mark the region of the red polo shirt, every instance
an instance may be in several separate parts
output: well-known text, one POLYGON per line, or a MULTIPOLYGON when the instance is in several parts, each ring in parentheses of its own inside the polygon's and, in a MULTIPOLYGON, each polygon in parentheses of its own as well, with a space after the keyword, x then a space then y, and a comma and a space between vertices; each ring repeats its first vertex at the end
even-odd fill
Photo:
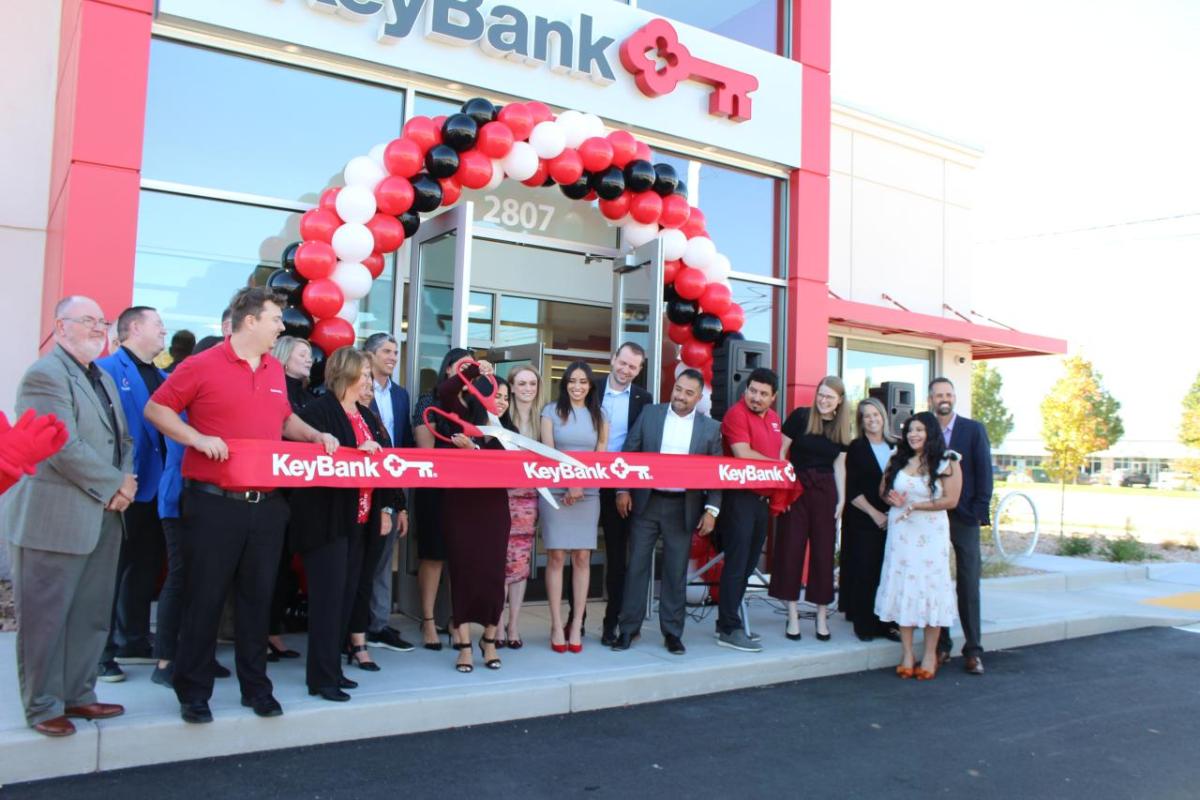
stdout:
MULTIPOLYGON (((263 354, 257 370, 252 370, 249 363, 238 356, 227 338, 222 344, 184 360, 150 398, 155 402, 188 416, 188 423, 202 434, 227 439, 246 439, 281 440, 283 424, 292 412, 287 395, 284 371, 280 363, 269 354, 263 354)), ((193 448, 187 448, 182 464, 182 474, 185 478, 219 484, 217 464, 193 448)))
MULTIPOLYGON (((740 443, 748 444, 755 451, 768 458, 777 459, 782 447, 782 434, 779 416, 771 407, 761 417, 752 411, 743 398, 725 412, 721 425, 724 451, 727 456, 733 456, 732 445, 740 443)), ((750 490, 765 496, 771 496, 774 490, 768 489, 754 489, 750 490)))

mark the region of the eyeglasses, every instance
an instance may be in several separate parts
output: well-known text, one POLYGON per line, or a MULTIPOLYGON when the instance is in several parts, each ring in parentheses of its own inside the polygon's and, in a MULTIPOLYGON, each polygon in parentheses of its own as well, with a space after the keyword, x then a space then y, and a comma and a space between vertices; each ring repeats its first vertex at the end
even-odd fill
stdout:
POLYGON ((61 317, 60 319, 77 323, 90 330, 94 330, 98 328, 106 328, 112 324, 109 320, 102 318, 97 318, 90 316, 83 316, 81 317, 61 317))

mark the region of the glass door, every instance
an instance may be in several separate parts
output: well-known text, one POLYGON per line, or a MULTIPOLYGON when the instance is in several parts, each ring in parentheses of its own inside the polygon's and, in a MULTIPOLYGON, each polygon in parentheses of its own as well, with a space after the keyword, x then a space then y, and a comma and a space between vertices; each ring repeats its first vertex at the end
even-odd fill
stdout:
POLYGON ((647 353, 647 362, 637 382, 650 391, 653 402, 658 403, 664 394, 660 391, 661 379, 657 379, 664 364, 674 364, 673 344, 663 336, 662 311, 664 299, 662 246, 660 240, 656 238, 650 242, 634 249, 613 262, 613 278, 612 348, 616 350, 623 342, 632 341, 641 345, 647 353), (672 348, 669 359, 663 347, 672 348))

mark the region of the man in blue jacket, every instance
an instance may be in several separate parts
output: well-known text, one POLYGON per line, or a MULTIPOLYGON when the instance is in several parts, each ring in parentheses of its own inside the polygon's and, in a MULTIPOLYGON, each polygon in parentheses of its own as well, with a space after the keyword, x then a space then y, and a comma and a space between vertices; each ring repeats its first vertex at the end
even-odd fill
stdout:
MULTIPOLYGON (((961 454, 962 488, 958 506, 949 512, 951 539, 955 554, 957 569, 956 581, 959 616, 964 635, 963 653, 965 672, 981 676, 984 672, 981 641, 980 585, 981 570, 980 527, 988 524, 993 485, 991 452, 986 430, 982 424, 955 413, 956 395, 952 382, 944 377, 936 377, 929 385, 929 406, 938 418, 947 447, 961 454)), ((948 628, 943 628, 939 643, 940 661, 949 661, 952 645, 948 628)))
POLYGON ((111 682, 125 680, 120 664, 156 664, 150 634, 150 610, 164 558, 164 541, 157 505, 157 494, 166 454, 163 436, 145 422, 143 412, 150 395, 165 381, 166 375, 151 362, 164 349, 166 329, 156 309, 136 305, 122 312, 117 321, 117 336, 122 345, 113 354, 96 362, 115 382, 134 444, 134 465, 138 481, 138 488, 134 501, 125 512, 126 534, 121 546, 117 572, 112 621, 107 646, 102 657, 99 680, 111 682))

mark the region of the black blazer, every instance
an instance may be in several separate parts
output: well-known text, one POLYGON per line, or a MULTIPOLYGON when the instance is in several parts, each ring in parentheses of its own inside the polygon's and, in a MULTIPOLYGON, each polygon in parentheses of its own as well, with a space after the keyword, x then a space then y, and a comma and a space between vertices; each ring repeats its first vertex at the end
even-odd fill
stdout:
POLYGON ((949 448, 958 452, 961 457, 958 463, 962 471, 962 487, 959 504, 951 513, 962 524, 983 526, 989 524, 990 503, 993 491, 993 481, 990 444, 984 426, 977 421, 958 415, 954 421, 949 448))
POLYGON ((863 436, 853 440, 848 447, 846 458, 846 501, 843 512, 843 526, 848 529, 878 531, 878 527, 866 513, 853 506, 851 501, 860 495, 864 496, 871 506, 886 514, 889 508, 880 495, 880 489, 883 477, 883 471, 879 466, 868 439, 863 436))
POLYGON ((630 388, 631 393, 629 405, 628 430, 632 430, 643 409, 652 402, 651 394, 648 390, 634 383, 630 388))
MULTIPOLYGON (((356 524, 358 512, 358 490, 321 487, 291 490, 289 497, 291 512, 288 535, 293 552, 303 553, 341 537, 348 536, 356 524)), ((299 413, 300 417, 319 431, 333 434, 343 446, 356 447, 356 440, 352 426, 336 397, 330 392, 309 402, 299 413)), ((373 530, 379 524, 381 509, 387 505, 398 510, 405 508, 404 493, 391 487, 373 490, 368 527, 373 530)), ((370 409, 359 404, 358 408, 376 440, 384 447, 390 446, 390 440, 381 423, 370 409)))

